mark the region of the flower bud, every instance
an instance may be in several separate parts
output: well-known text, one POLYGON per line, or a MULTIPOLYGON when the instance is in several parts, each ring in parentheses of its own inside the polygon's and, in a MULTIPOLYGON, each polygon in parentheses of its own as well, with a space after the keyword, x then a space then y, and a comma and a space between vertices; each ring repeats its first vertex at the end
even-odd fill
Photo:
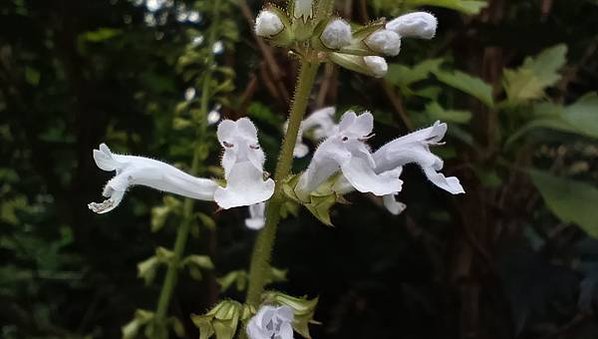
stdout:
POLYGON ((388 66, 384 58, 376 56, 367 56, 362 58, 364 62, 373 76, 380 78, 385 76, 388 70, 388 66))
POLYGON ((324 45, 325 46, 330 49, 339 49, 346 46, 350 45, 352 37, 351 28, 348 23, 341 19, 335 19, 329 23, 324 30, 321 35, 321 40, 324 45))
POLYGON ((383 29, 375 32, 368 37, 365 41, 366 45, 374 51, 385 55, 394 56, 398 55, 400 51, 401 43, 400 36, 392 30, 383 29))
POLYGON ((255 26, 255 31, 256 35, 263 37, 271 37, 279 33, 285 28, 283 23, 276 13, 268 10, 262 10, 258 15, 256 19, 255 26))
POLYGON ((412 37, 426 39, 430 39, 434 37, 437 26, 437 20, 435 16, 429 13, 423 12, 415 12, 397 17, 386 24, 386 29, 391 30, 397 33, 402 37, 412 37))

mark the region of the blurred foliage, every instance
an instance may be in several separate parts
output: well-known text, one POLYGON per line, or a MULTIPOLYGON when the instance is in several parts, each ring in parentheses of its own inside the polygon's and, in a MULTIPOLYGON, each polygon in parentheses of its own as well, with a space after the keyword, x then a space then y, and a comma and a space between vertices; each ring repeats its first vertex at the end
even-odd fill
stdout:
MULTIPOLYGON (((405 41, 402 54, 394 60, 384 81, 327 68, 322 73, 311 99, 311 109, 336 104, 338 115, 348 108, 372 110, 376 117, 375 145, 439 119, 450 123, 448 143, 436 151, 447 160, 446 173, 460 177, 468 194, 454 198, 426 184, 417 169, 407 168, 401 199, 409 208, 398 218, 387 214, 379 201, 368 196, 350 195, 351 205, 336 205, 328 215, 335 228, 325 227, 305 209, 282 224, 274 257, 273 286, 292 295, 320 296, 314 319, 323 324, 309 327, 314 338, 596 338, 598 297, 598 167, 598 68, 596 26, 598 3, 594 0, 563 1, 349 0, 337 3, 337 11, 362 23, 377 16, 391 17, 417 7, 437 13, 441 26, 434 41, 405 41)), ((194 153, 200 157, 199 174, 216 177, 220 150, 210 118, 250 116, 259 125, 261 143, 268 156, 267 167, 272 170, 296 73, 295 62, 281 50, 271 50, 278 73, 252 35, 250 25, 238 2, 223 0, 221 20, 211 22, 212 1, 168 0, 53 1, 7 0, 0 3, 0 302, 0 337, 5 338, 95 338, 142 337, 149 330, 169 249, 155 250, 171 244, 182 215, 183 200, 141 188, 131 191, 122 206, 107 216, 94 216, 85 204, 98 198, 107 175, 95 168, 90 151, 104 140, 117 150, 156 157, 189 169, 194 153), (213 29, 218 41, 208 45, 213 29)), ((219 214, 213 204, 196 204, 190 242, 168 320, 174 336, 199 337, 190 315, 206 313, 221 296, 242 300, 254 232, 244 227, 245 209, 219 214)), ((255 15, 262 2, 247 1, 255 15)), ((295 162, 296 172, 307 166, 307 159, 295 162)), ((295 205, 287 213, 297 214, 295 205)))

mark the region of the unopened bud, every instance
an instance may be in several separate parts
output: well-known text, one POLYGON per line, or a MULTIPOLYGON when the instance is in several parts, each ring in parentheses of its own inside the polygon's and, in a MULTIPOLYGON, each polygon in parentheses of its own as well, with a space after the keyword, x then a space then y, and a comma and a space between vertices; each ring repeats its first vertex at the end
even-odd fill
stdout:
POLYGON ((391 56, 395 56, 399 54, 401 45, 401 40, 399 35, 393 31, 384 29, 372 33, 365 41, 366 45, 374 51, 386 55, 391 56))
POLYGON ((339 19, 335 19, 329 23, 324 30, 321 35, 321 40, 324 45, 325 46, 330 49, 339 49, 346 46, 350 45, 352 37, 351 28, 349 24, 343 20, 339 19))
POLYGON ((437 26, 437 20, 435 16, 429 13, 423 12, 415 12, 397 17, 386 24, 386 29, 391 30, 397 33, 402 37, 412 37, 426 39, 430 39, 434 37, 437 26))
POLYGON ((388 66, 385 59, 381 57, 377 56, 367 56, 363 57, 363 61, 370 71, 373 76, 380 78, 385 76, 388 70, 388 66))
POLYGON ((258 15, 256 19, 255 26, 255 31, 256 35, 263 37, 271 37, 278 34, 284 29, 284 25, 281 20, 276 13, 268 10, 262 10, 258 15))

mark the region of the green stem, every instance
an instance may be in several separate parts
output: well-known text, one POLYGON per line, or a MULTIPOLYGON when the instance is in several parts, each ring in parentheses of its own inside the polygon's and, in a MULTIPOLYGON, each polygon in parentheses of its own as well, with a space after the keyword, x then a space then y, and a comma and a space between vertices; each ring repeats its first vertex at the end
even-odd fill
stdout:
MULTIPOLYGON (((155 314, 156 326, 155 338, 160 339, 168 338, 168 331, 166 322, 167 314, 170 303, 178 278, 178 272, 180 265, 186 246, 193 217, 194 200, 187 198, 184 202, 182 221, 177 233, 173 251, 173 261, 169 263, 158 301, 157 309, 155 314)), ((207 128, 207 118, 210 96, 210 92, 211 70, 208 70, 203 79, 202 88, 202 95, 200 101, 200 113, 198 131, 196 146, 201 143, 207 128)), ((199 169, 200 155, 195 146, 190 174, 196 175, 199 169)), ((212 10, 214 23, 219 21, 219 10, 220 0, 215 0, 212 10)), ((208 40, 208 46, 212 46, 216 39, 216 27, 212 27, 208 40)), ((210 68, 215 58, 211 52, 207 61, 210 68)))
POLYGON ((292 165, 293 153, 300 125, 306 110, 309 96, 319 67, 319 62, 311 62, 303 60, 301 66, 301 70, 297 81, 293 103, 290 112, 288 127, 281 149, 275 172, 274 179, 276 184, 274 193, 266 208, 266 221, 264 229, 258 235, 254 248, 251 260, 249 278, 249 284, 246 303, 257 306, 260 302, 260 298, 270 274, 270 261, 278 224, 280 220, 280 210, 284 201, 283 182, 289 174, 292 165))

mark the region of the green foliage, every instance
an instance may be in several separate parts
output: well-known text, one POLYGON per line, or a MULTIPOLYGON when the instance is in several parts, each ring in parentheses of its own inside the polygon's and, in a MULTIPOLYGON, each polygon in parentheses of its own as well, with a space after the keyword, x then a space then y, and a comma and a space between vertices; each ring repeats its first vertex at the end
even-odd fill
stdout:
POLYGON ((543 51, 535 57, 530 57, 526 58, 522 66, 515 70, 507 69, 504 70, 504 86, 508 99, 511 104, 524 102, 526 101, 543 98, 545 89, 555 84, 561 77, 559 72, 566 62, 567 46, 560 44, 543 51))
POLYGON ((586 183, 568 179, 556 177, 546 173, 538 171, 530 171, 531 178, 538 189, 547 205, 554 214, 564 222, 569 223, 574 223, 579 226, 592 237, 598 238, 598 209, 596 209, 596 201, 598 201, 598 188, 586 183))
POLYGON ((487 2, 484 0, 404 0, 405 4, 409 6, 432 6, 443 7, 455 10, 471 15, 478 14, 483 8, 487 6, 487 2))
POLYGON ((492 92, 492 87, 479 78, 470 75, 460 71, 448 71, 437 69, 433 73, 439 80, 445 84, 460 90, 476 98, 491 108, 494 104, 492 92))

